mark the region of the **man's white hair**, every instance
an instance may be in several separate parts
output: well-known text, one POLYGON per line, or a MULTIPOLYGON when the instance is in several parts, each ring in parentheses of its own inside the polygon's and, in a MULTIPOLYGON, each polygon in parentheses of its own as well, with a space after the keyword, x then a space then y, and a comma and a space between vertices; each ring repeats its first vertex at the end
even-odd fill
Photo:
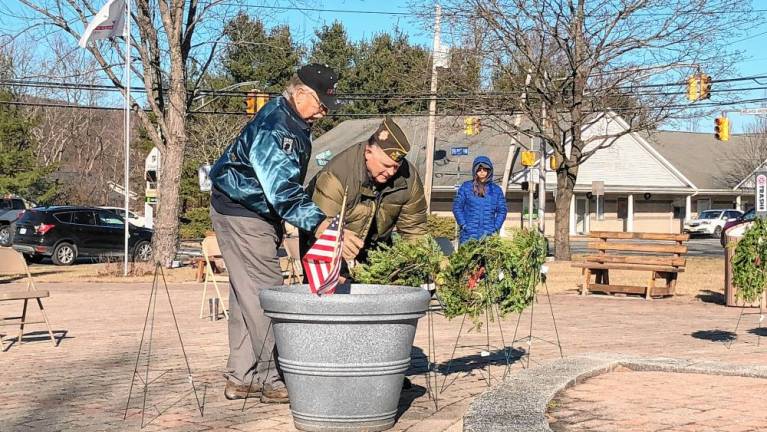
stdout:
POLYGON ((288 82, 282 94, 286 98, 292 100, 295 93, 300 89, 312 91, 314 90, 303 83, 300 79, 297 74, 294 74, 288 82))

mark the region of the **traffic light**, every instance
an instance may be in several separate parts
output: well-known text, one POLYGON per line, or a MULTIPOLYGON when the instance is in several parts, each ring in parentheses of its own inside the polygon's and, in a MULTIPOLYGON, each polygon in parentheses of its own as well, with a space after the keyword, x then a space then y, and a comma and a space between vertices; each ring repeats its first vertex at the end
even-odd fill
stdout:
POLYGON ((529 182, 527 181, 522 181, 520 185, 521 185, 521 189, 524 191, 529 191, 529 182))
POLYGON ((556 171, 559 166, 559 163, 557 157, 554 155, 553 155, 549 157, 549 166, 552 171, 556 171))
POLYGON ((479 118, 470 116, 471 117, 465 117, 464 120, 465 129, 464 130, 466 135, 469 136, 477 135, 480 131, 481 122, 479 118))
POLYGON ((700 99, 709 99, 711 96, 712 78, 705 74, 699 74, 700 81, 699 79, 700 93, 700 99))
POLYGON ((722 141, 729 141, 729 130, 730 126, 728 118, 722 116, 715 119, 715 139, 722 141))
POLYGON ((267 94, 255 92, 249 92, 246 97, 246 113, 249 115, 254 115, 267 103, 269 99, 269 95, 267 94))
POLYGON ((699 77, 697 74, 689 77, 687 81, 687 92, 688 100, 691 102, 697 101, 701 97, 700 88, 700 82, 699 77))
POLYGON ((526 167, 529 167, 534 165, 536 161, 536 158, 537 154, 535 151, 527 150, 522 152, 521 153, 521 164, 526 167))

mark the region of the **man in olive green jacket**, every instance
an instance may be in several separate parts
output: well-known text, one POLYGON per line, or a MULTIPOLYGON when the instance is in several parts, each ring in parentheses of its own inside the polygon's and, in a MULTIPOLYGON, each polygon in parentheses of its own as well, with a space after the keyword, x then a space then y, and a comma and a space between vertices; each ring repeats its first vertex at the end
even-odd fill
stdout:
MULTIPOLYGON (((340 213, 345 190, 348 194, 345 214, 344 227, 356 235, 355 239, 348 239, 345 233, 345 243, 356 244, 361 239, 363 243, 356 261, 365 261, 368 251, 381 242, 388 242, 394 229, 405 239, 413 239, 426 235, 427 209, 422 182, 415 168, 405 157, 410 148, 406 135, 393 120, 386 118, 375 133, 367 140, 353 145, 335 156, 309 183, 307 191, 316 205, 327 215, 336 215, 340 213)), ((305 254, 315 239, 309 234, 302 232, 301 253, 305 254)), ((342 275, 348 276, 347 272, 342 270, 342 275)))

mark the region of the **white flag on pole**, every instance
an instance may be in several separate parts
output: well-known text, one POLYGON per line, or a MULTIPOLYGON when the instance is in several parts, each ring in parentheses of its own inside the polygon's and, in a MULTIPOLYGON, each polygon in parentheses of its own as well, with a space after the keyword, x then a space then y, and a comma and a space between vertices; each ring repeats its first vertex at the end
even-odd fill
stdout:
POLYGON ((102 7, 89 23, 79 42, 80 47, 85 48, 89 41, 94 40, 111 38, 124 33, 124 22, 125 0, 108 0, 106 4, 102 7))

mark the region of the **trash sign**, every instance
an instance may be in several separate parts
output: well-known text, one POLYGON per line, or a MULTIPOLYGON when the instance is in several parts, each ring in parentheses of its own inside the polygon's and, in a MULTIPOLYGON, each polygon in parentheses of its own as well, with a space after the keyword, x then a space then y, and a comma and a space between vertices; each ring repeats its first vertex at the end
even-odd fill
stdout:
POLYGON ((755 211, 758 216, 763 216, 767 215, 767 171, 760 171, 755 174, 755 211))
POLYGON ((451 155, 454 156, 465 156, 469 154, 469 152, 468 147, 452 147, 451 150, 451 155))

